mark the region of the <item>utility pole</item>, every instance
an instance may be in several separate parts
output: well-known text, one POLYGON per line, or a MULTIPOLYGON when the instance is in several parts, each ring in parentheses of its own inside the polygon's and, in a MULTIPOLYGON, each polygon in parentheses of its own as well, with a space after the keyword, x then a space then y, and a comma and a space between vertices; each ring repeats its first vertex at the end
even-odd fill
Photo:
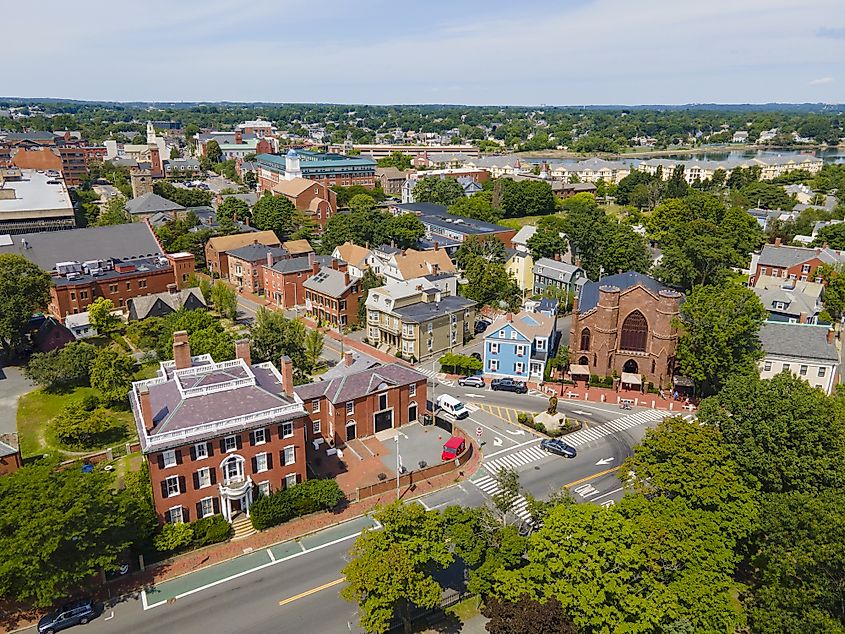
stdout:
POLYGON ((396 477, 396 496, 397 502, 400 498, 400 487, 401 465, 401 460, 399 448, 399 434, 398 429, 395 437, 396 441, 396 452, 397 456, 396 469, 397 474, 396 477))

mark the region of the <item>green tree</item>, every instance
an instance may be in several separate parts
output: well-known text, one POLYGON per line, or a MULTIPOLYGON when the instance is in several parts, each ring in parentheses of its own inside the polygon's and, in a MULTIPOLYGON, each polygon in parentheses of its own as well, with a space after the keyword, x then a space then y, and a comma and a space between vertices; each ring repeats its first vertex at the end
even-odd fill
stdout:
POLYGON ((67 447, 77 450, 86 450, 105 445, 110 442, 119 440, 121 436, 125 436, 125 427, 114 417, 113 413, 104 408, 96 408, 90 411, 86 408, 84 403, 78 402, 68 406, 49 424, 53 433, 60 442, 67 447))
POLYGON ((426 176, 416 182, 412 191, 415 202, 427 202, 442 205, 447 207, 453 204, 464 196, 464 189, 456 179, 450 177, 442 178, 438 176, 426 176))
POLYGON ((825 284, 825 290, 823 299, 825 309, 838 323, 845 311, 845 268, 840 264, 835 265, 823 264, 817 271, 817 275, 822 278, 825 284))
POLYGON ((97 353, 96 347, 86 342, 76 341, 69 343, 60 349, 55 349, 45 353, 36 353, 32 355, 25 369, 26 377, 49 390, 74 385, 87 384, 92 363, 97 353))
POLYGON ((212 163, 220 163, 223 157, 221 148, 217 141, 212 139, 206 143, 204 156, 212 163))
POLYGON ((412 168, 411 156, 398 151, 394 151, 387 157, 378 160, 377 163, 379 167, 394 167, 400 170, 407 170, 412 168))
POLYGON ((503 244, 498 238, 489 236, 470 236, 461 243, 455 254, 455 261, 460 269, 466 269, 473 259, 478 258, 488 263, 495 264, 504 264, 507 258, 507 254, 503 244))
POLYGON ((175 146, 172 146, 169 155, 171 160, 179 159, 180 157, 180 153, 179 149, 175 146))
POLYGON ((520 491, 520 482, 519 475, 514 468, 503 468, 496 471, 494 478, 498 486, 498 491, 491 497, 492 507, 494 512, 499 521, 503 526, 507 526, 510 522, 514 510, 514 506, 520 491))
POLYGON ((277 365, 283 355, 290 357, 295 368, 301 376, 306 376, 310 373, 305 348, 306 328, 300 319, 286 319, 282 313, 270 311, 262 307, 257 313, 255 323, 251 331, 252 341, 251 347, 253 358, 260 362, 269 361, 277 365))
POLYGON ((137 524, 136 502, 127 494, 115 491, 114 474, 100 469, 85 474, 78 468, 56 470, 53 464, 41 461, 0 478, 0 549, 4 554, 0 563, 0 596, 45 608, 91 580, 101 569, 111 570, 117 568, 117 559, 138 537, 143 527, 137 524))
POLYGON ((242 177, 243 183, 250 191, 255 190, 257 183, 257 177, 254 171, 250 170, 244 172, 242 177))
POLYGON ((421 220, 414 214, 401 214, 396 216, 392 216, 387 219, 384 224, 384 231, 386 240, 391 243, 397 248, 403 249, 414 248, 418 246, 419 242, 425 235, 425 227, 421 220))
POLYGON ((500 221, 502 217, 501 210, 494 208, 492 204, 492 191, 486 190, 478 192, 467 197, 462 197, 449 206, 449 213, 455 215, 472 218, 487 222, 495 223, 500 221))
POLYGON ((767 312, 753 291, 733 284, 719 287, 702 286, 694 288, 681 307, 681 319, 675 323, 680 333, 677 352, 677 357, 682 373, 695 381, 700 394, 709 395, 717 392, 729 377, 735 374, 756 374, 756 362, 762 355, 758 334, 761 325, 767 316, 767 312))
POLYGON ((29 320, 35 312, 46 307, 49 302, 51 282, 50 276, 22 256, 15 254, 1 254, 0 259, 0 315, 0 342, 8 358, 22 343, 29 320))
POLYGON ((219 314, 234 321, 237 317, 238 303, 237 292, 221 280, 217 280, 213 285, 211 291, 212 302, 215 309, 219 314))
POLYGON ((568 243, 565 237, 555 230, 551 230, 540 228, 528 240, 527 245, 535 262, 541 258, 552 258, 564 255, 568 250, 568 243))
POLYGON ((131 387, 134 368, 134 361, 130 356, 110 348, 104 348, 99 350, 91 366, 90 379, 91 386, 100 392, 104 401, 112 404, 124 402, 131 387))
POLYGON ((461 287, 461 292, 466 298, 477 302, 481 305, 490 305, 510 310, 518 310, 522 299, 522 293, 515 279, 508 272, 503 264, 491 263, 480 257, 473 257, 468 260, 463 271, 468 283, 461 287))
POLYGON ((102 226, 124 224, 131 222, 131 218, 125 208, 126 200, 123 196, 118 195, 110 199, 102 209, 97 219, 96 226, 102 226))
POLYGON ((187 546, 193 541, 193 529, 190 523, 169 523, 162 526, 161 530, 154 540, 154 545, 157 550, 162 553, 167 553, 178 550, 187 546))
POLYGON ((690 188, 686 181, 684 176, 685 168, 683 164, 678 164, 675 167, 670 178, 666 183, 665 188, 665 198, 681 198, 685 196, 689 193, 690 188))
POLYGON ((223 219, 242 221, 250 220, 250 211, 249 206, 245 201, 232 197, 227 197, 220 206, 217 211, 217 217, 218 223, 223 219))
POLYGON ((767 380, 761 380, 756 375, 738 376, 726 382, 718 394, 703 401, 699 410, 699 421, 720 428, 727 447, 747 480, 767 493, 798 491, 817 491, 845 486, 845 416, 839 399, 828 396, 787 371, 767 380))
POLYGON ((370 290, 384 285, 384 278, 374 273, 372 269, 367 269, 359 283, 361 290, 361 295, 358 301, 358 308, 357 315, 359 324, 364 324, 366 321, 366 301, 370 290))
POLYGON ((813 244, 820 246, 827 244, 831 249, 840 250, 845 249, 845 223, 839 223, 826 226, 819 230, 816 238, 813 244))
POLYGON ((517 218, 554 213, 556 209, 555 198, 550 185, 545 181, 532 179, 517 181, 507 178, 500 178, 495 181, 492 192, 492 203, 494 207, 501 209, 505 218, 517 218))
POLYGON ((383 525, 382 531, 365 530, 352 547, 350 560, 342 572, 348 584, 340 592, 345 600, 358 603, 361 627, 370 632, 386 632, 393 614, 397 612, 403 621, 405 632, 411 633, 411 610, 413 606, 432 608, 439 603, 442 589, 431 575, 433 569, 446 567, 454 560, 445 538, 444 523, 438 511, 427 511, 418 503, 404 504, 398 501, 377 511, 373 517, 383 525))
POLYGON ((262 230, 272 230, 278 236, 285 236, 291 233, 295 207, 286 197, 265 192, 253 206, 252 213, 255 227, 262 230))
POLYGON ((663 253, 660 264, 654 273, 661 281, 687 290, 696 285, 722 284, 728 279, 731 267, 742 266, 745 255, 737 252, 730 241, 730 236, 723 235, 718 226, 710 221, 695 220, 684 224, 666 237, 661 245, 663 253))
POLYGON ((352 212, 368 212, 374 209, 376 205, 375 199, 371 196, 367 194, 357 194, 350 199, 348 205, 352 212))
POLYGON ((90 304, 88 308, 90 322, 100 335, 108 336, 118 328, 121 322, 120 317, 112 312, 114 308, 113 302, 110 299, 99 297, 90 304))
POLYGON ((209 354, 215 361, 219 362, 234 359, 234 342, 231 333, 225 330, 221 327, 207 327, 195 330, 189 334, 189 343, 192 355, 198 355, 209 354))
POLYGON ((565 614, 559 601, 553 597, 544 603, 524 597, 515 602, 502 601, 494 597, 490 597, 481 610, 482 614, 489 619, 484 628, 491 634, 545 634, 553 632, 560 634, 577 634, 578 630, 569 618, 565 614))
POLYGON ((324 348, 324 336, 319 330, 313 329, 309 329, 306 334, 304 343, 306 362, 309 369, 309 373, 312 375, 320 363, 320 357, 324 348))

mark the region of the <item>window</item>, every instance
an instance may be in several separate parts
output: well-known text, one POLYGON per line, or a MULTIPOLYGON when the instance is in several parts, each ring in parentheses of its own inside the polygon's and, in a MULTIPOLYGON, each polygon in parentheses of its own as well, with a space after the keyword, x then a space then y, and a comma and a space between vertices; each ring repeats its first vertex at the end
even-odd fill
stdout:
POLYGON ((498 335, 500 339, 504 339, 505 338, 505 334, 504 330, 500 330, 498 334, 498 335))
POLYGON ((126 284, 126 290, 131 290, 131 281, 127 281, 126 284))
POLYGON ((525 353, 525 346, 520 344, 520 345, 515 346, 516 350, 516 355, 519 356, 523 356, 525 353))
POLYGON ((313 399, 311 402, 312 413, 318 413, 320 410, 320 400, 318 399, 313 399))
POLYGON ((255 456, 255 472, 258 473, 268 470, 268 457, 267 453, 260 453, 255 456))
POLYGON ((428 322, 427 325, 427 333, 430 334, 433 332, 433 322, 428 322))
POLYGON ((168 522, 176 524, 183 523, 183 511, 182 506, 172 507, 172 508, 168 510, 168 522))
POLYGON ((266 429, 258 429, 253 432, 255 444, 258 445, 265 444, 267 440, 266 437, 266 429))
POLYGON ((808 264, 804 264, 802 267, 802 273, 809 273, 810 269, 810 265, 808 264))
POLYGON ((346 415, 348 416, 353 414, 354 412, 354 402, 352 401, 347 401, 346 404, 346 415))
POLYGON ((490 353, 493 354, 498 354, 499 352, 499 344, 496 342, 491 342, 490 345, 490 353))
POLYGON ((621 349, 633 351, 645 351, 646 347, 648 332, 648 324, 644 316, 637 310, 628 315, 623 323, 621 337, 621 349))
POLYGON ((198 488, 202 488, 207 487, 212 485, 210 468, 206 467, 197 471, 197 482, 198 488))
POLYGON ((73 291, 71 291, 70 294, 70 298, 71 300, 75 300, 76 298, 76 293, 73 291))
POLYGON ((545 350, 546 344, 546 340, 542 338, 538 338, 534 341, 536 341, 536 345, 537 349, 541 351, 545 350))
POLYGON ((176 496, 180 494, 179 480, 178 476, 169 476, 165 481, 165 489, 168 497, 176 496))
POLYGON ((321 422, 319 419, 312 421, 312 433, 316 435, 321 433, 321 422))
POLYGON ((294 428, 292 422, 287 422, 282 424, 280 428, 282 437, 287 438, 294 436, 294 428))
POLYGON ((163 464, 164 468, 174 467, 177 463, 175 450, 167 450, 162 453, 163 460, 163 464))
POLYGON ((388 405, 388 397, 387 393, 382 393, 378 395, 378 402, 379 410, 383 410, 387 409, 388 405))
POLYGON ((510 334, 510 339, 512 340, 516 340, 518 335, 517 336, 517 332, 514 330, 512 330, 510 334))
POLYGON ((209 497, 201 500, 200 503, 200 517, 202 518, 210 516, 214 514, 214 509, 213 498, 209 497))
POLYGON ((826 372, 826 368, 824 367, 819 367, 818 370, 818 377, 824 377, 826 372))
POLYGON ((235 456, 234 456, 227 459, 223 462, 222 467, 225 483, 242 480, 244 475, 243 463, 243 459, 239 459, 235 456))
POLYGON ((270 485, 269 481, 259 482, 257 486, 259 497, 264 497, 269 496, 270 492, 270 485))
POLYGON ((295 463, 296 458, 295 453, 295 446, 288 446, 283 449, 282 455, 282 459, 283 465, 289 465, 295 463))
POLYGON ((522 374, 524 371, 524 363, 522 362, 516 362, 514 366, 516 374, 522 374))
POLYGON ((764 364, 764 371, 771 371, 772 367, 772 362, 770 361, 765 361, 764 364))
POLYGON ((109 285, 109 292, 112 293, 117 293, 118 291, 118 284, 114 283, 109 285))
POLYGON ((783 302, 775 301, 774 304, 774 309, 777 310, 784 310, 784 306, 785 307, 783 302))
POLYGON ((297 474, 293 473, 286 476, 284 480, 285 488, 289 488, 295 486, 297 483, 297 474))
POLYGON ((806 365, 801 365, 799 371, 800 376, 806 376, 808 371, 808 366, 806 365))
POLYGON ((416 384, 413 384, 409 385, 409 397, 415 397, 416 395, 416 384))
POLYGON ((783 366, 783 370, 790 370, 790 363, 784 363, 783 366))
POLYGON ((228 452, 237 450, 237 436, 228 436, 224 438, 224 451, 228 452))
POLYGON ((760 272, 763 276, 767 275, 767 267, 760 267, 760 272))
POLYGON ((143 279, 141 280, 139 280, 139 288, 142 289, 146 288, 147 286, 147 280, 143 279))
POLYGON ((197 443, 194 448, 195 452, 195 456, 197 460, 204 459, 208 457, 208 443, 197 443))
POLYGON ((583 351, 589 351, 591 342, 591 332, 589 328, 585 328, 581 330, 580 349, 583 351))
POLYGON ((489 363, 489 370, 492 371, 497 371, 498 369, 498 360, 494 359, 491 359, 489 363))

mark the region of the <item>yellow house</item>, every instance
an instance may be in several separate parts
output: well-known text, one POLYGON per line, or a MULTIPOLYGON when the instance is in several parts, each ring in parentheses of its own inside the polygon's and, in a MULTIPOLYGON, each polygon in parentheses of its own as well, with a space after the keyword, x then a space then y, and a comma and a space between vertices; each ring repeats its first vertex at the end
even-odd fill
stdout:
POLYGON ((528 240, 533 236, 537 229, 536 226, 526 225, 519 230, 512 239, 513 251, 506 263, 506 269, 516 280, 521 290, 530 292, 533 287, 533 270, 534 262, 527 245, 528 240))

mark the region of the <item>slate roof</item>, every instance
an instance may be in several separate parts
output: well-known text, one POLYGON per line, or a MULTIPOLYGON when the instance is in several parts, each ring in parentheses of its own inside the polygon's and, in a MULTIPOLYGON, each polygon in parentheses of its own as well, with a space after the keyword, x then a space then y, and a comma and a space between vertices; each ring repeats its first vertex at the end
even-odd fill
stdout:
POLYGON ((560 261, 549 258, 540 258, 535 264, 532 271, 535 275, 541 275, 548 278, 556 278, 562 281, 569 282, 578 271, 583 271, 580 267, 560 261))
POLYGON ((527 245, 528 240, 536 233, 537 227, 533 225, 523 225, 511 240, 512 243, 518 245, 527 245))
POLYGON ((581 288, 578 307, 580 313, 585 313, 597 305, 599 297, 599 288, 603 286, 611 286, 616 287, 623 291, 627 290, 637 285, 641 285, 654 294, 664 290, 672 291, 669 287, 665 286, 652 277, 633 271, 604 277, 599 282, 587 281, 581 288))
POLYGON ((266 261, 267 254, 270 253, 276 258, 286 257, 288 254, 287 250, 281 247, 266 246, 265 244, 253 243, 226 251, 228 255, 245 261, 252 262, 266 261))
POLYGON ((791 267, 817 257, 825 263, 835 263, 841 261, 842 257, 834 251, 830 249, 783 246, 778 246, 771 244, 765 244, 760 255, 758 263, 763 266, 791 267))
POLYGON ((153 192, 149 192, 126 202, 125 209, 130 215, 141 214, 149 214, 159 212, 180 211, 184 211, 185 207, 167 199, 153 192))
MULTIPOLYGON (((275 271, 283 273, 292 273, 310 271, 312 267, 312 261, 307 257, 294 257, 285 260, 281 260, 273 264, 271 268, 275 271)), ((330 267, 333 259, 332 256, 315 256, 313 261, 319 263, 321 267, 330 267)))
POLYGON ((763 349, 766 354, 811 360, 838 361, 839 357, 835 345, 827 341, 828 326, 766 321, 760 328, 759 337, 763 349))
POLYGON ((414 323, 423 323, 440 316, 467 309, 476 305, 477 303, 471 300, 456 296, 447 296, 442 298, 440 302, 419 302, 403 307, 395 309, 394 312, 401 316, 403 322, 414 323))
POLYGON ((163 255, 161 249, 151 229, 143 222, 60 231, 42 232, 11 236, 12 244, 0 244, 0 254, 12 253, 21 255, 46 271, 52 271, 59 262, 118 259, 127 262, 163 255), (25 239, 28 248, 23 248, 22 244, 25 239))
POLYGON ((336 365, 316 378, 320 381, 327 381, 374 368, 383 365, 377 359, 361 352, 356 351, 352 351, 352 363, 346 366, 345 359, 341 359, 336 365))
POLYGON ((824 285, 813 282, 806 282, 798 280, 787 280, 770 276, 760 276, 752 290, 760 299, 767 311, 797 316, 803 313, 808 316, 815 316, 819 311, 824 285), (784 308, 775 308, 776 301, 784 304, 784 308), (786 284, 791 284, 792 288, 787 287, 786 284))
POLYGON ((359 279, 349 275, 349 282, 345 281, 348 273, 327 267, 322 267, 317 274, 312 276, 303 283, 304 288, 321 293, 330 297, 341 298, 350 288, 358 283, 359 279))
POLYGON ((155 305, 158 301, 162 301, 176 311, 183 307, 192 295, 201 305, 206 306, 205 300, 199 288, 194 287, 179 290, 178 292, 172 293, 168 291, 129 299, 127 303, 128 308, 134 307, 138 319, 144 319, 155 305))
POLYGON ((296 387, 294 391, 303 401, 323 397, 336 404, 360 398, 377 391, 381 385, 385 384, 390 387, 408 385, 426 380, 426 376, 407 366, 397 363, 389 364, 326 381, 317 382, 296 387))

